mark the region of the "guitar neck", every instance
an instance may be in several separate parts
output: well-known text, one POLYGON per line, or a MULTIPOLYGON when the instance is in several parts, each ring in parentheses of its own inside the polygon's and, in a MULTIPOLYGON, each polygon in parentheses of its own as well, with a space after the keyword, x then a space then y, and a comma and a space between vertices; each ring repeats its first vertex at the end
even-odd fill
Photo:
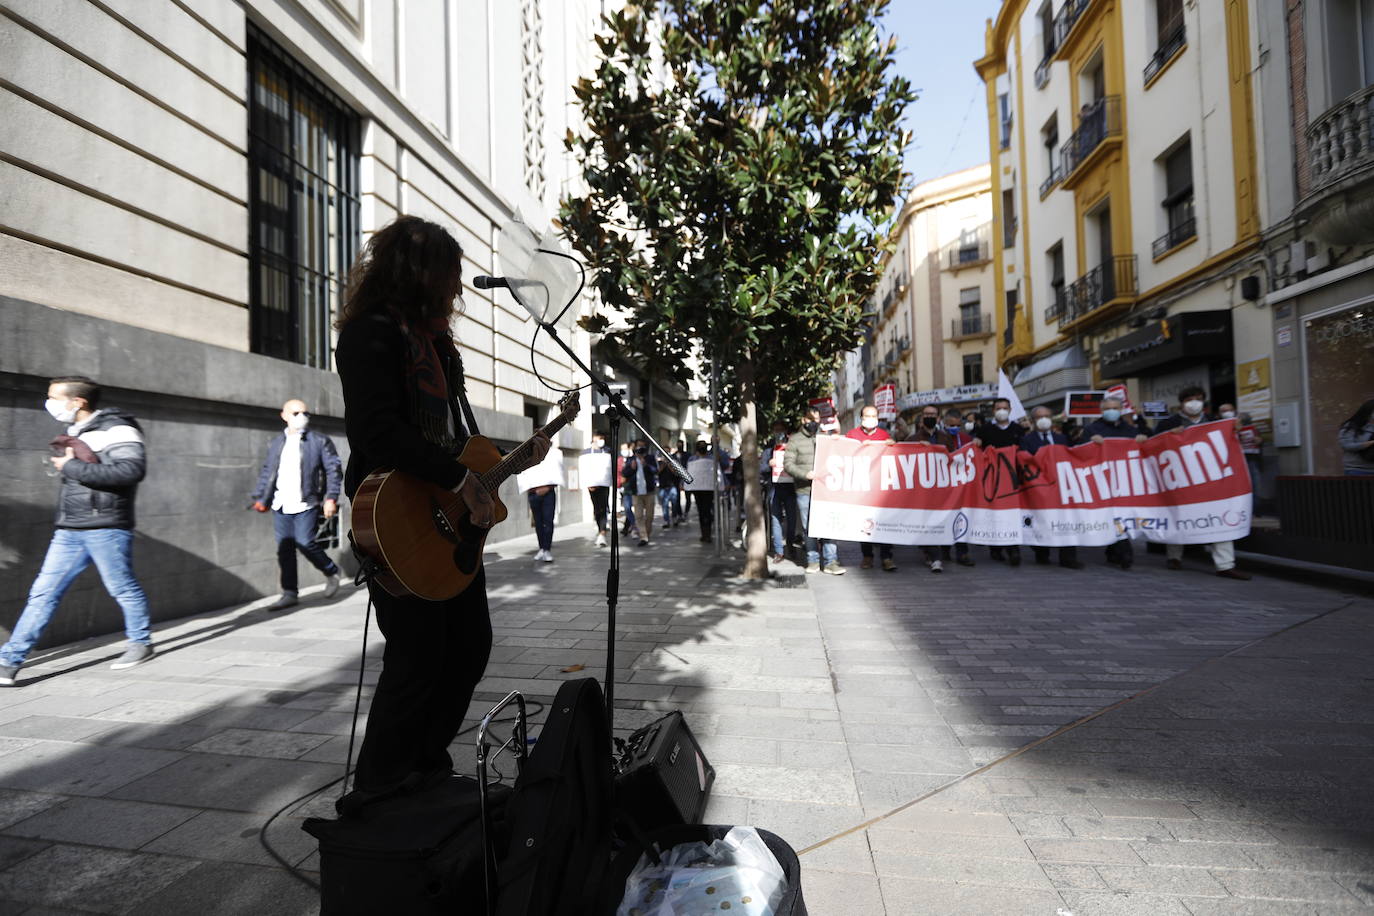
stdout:
MULTIPOLYGON (((494 467, 478 477, 484 488, 493 493, 498 489, 501 483, 524 466, 533 453, 533 437, 505 455, 494 467)), ((540 434, 551 439, 570 421, 571 416, 561 415, 537 431, 536 436, 540 434)))

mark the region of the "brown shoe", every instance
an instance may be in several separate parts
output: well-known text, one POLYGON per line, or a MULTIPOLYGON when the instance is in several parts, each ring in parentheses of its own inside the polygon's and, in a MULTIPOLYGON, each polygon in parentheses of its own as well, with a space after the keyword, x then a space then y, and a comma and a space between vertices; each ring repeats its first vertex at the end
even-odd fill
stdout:
POLYGON ((1244 581, 1251 580, 1251 575, 1234 568, 1219 571, 1215 574, 1220 577, 1244 581))
POLYGON ((1180 570, 1182 566, 1181 560, 1171 558, 1166 560, 1166 568, 1172 570, 1180 570))
POLYGON ((869 569, 873 568, 873 558, 870 556, 864 556, 861 561, 861 569, 869 569))

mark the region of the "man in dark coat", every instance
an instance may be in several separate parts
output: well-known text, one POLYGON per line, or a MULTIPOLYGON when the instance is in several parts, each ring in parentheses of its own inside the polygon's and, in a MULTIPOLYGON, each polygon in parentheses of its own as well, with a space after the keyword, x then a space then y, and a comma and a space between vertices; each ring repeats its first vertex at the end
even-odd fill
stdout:
MULTIPOLYGON (((1032 411, 1033 428, 1022 437, 1021 448, 1033 455, 1041 448, 1051 445, 1069 446, 1069 442, 1066 436, 1053 430, 1052 410, 1042 405, 1032 411)), ((1064 546, 1059 548, 1059 566, 1071 569, 1082 569, 1084 564, 1077 559, 1077 546, 1064 546)), ((1034 546, 1033 551, 1036 564, 1045 565, 1050 562, 1050 547, 1034 546)))
MULTIPOLYGON (((974 433, 976 445, 981 448, 1019 447, 1026 430, 1011 418, 1011 402, 1005 398, 999 398, 994 401, 993 421, 983 423, 974 433)), ((1003 560, 1005 550, 1005 558, 1011 566, 1019 566, 1021 562, 1020 546, 1009 546, 1005 548, 995 547, 990 548, 990 556, 995 560, 1003 560)))
POLYGON ((280 575, 281 595, 267 610, 275 612, 298 604, 297 551, 326 577, 325 598, 332 597, 339 589, 340 570, 315 539, 321 515, 327 520, 335 515, 342 481, 342 465, 332 440, 326 435, 309 429, 310 415, 306 404, 297 398, 284 403, 281 414, 286 429, 272 439, 252 497, 254 509, 259 512, 272 511, 280 575))

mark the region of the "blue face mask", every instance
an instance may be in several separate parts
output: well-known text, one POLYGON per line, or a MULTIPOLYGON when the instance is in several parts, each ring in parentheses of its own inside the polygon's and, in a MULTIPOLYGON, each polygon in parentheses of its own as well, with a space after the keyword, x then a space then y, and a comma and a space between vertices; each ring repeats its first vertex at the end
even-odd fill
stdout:
POLYGON ((1116 423, 1120 418, 1122 412, 1118 409, 1105 409, 1102 414, 1104 420, 1110 423, 1116 423))

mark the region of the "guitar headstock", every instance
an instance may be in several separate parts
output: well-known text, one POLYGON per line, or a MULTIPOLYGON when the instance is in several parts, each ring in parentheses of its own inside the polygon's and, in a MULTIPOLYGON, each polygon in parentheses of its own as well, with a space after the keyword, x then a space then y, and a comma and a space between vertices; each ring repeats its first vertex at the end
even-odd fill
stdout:
POLYGON ((559 418, 565 422, 569 421, 575 417, 580 411, 580 392, 575 390, 566 393, 559 401, 560 413, 559 418))

